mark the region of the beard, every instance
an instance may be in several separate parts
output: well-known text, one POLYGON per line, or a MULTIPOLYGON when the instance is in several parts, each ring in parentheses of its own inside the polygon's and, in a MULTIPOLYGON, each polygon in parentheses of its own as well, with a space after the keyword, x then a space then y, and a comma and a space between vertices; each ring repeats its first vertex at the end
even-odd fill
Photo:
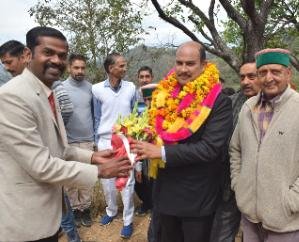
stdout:
POLYGON ((74 80, 79 81, 83 81, 85 77, 85 75, 80 75, 82 74, 78 75, 74 75, 73 78, 74 80))

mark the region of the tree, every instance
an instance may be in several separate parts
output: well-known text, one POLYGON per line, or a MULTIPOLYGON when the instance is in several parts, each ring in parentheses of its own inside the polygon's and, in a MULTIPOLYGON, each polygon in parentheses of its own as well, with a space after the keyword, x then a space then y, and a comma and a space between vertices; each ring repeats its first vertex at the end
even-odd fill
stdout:
POLYGON ((36 22, 43 26, 44 25, 57 27, 66 32, 69 39, 71 50, 88 56, 90 60, 89 63, 93 73, 97 70, 98 63, 102 61, 103 56, 105 57, 110 51, 126 52, 130 46, 137 44, 141 40, 139 36, 143 31, 141 24, 141 15, 140 10, 129 1, 125 0, 55 0, 51 1, 47 0, 39 0, 38 3, 29 10, 30 15, 34 17, 36 22))
MULTIPOLYGON (((159 0, 150 0, 157 11, 160 18, 180 29, 193 40, 202 44, 211 53, 221 58, 233 68, 237 73, 242 62, 254 60, 254 54, 258 51, 269 45, 272 41, 283 33, 292 33, 296 36, 299 36, 298 29, 298 22, 299 2, 296 0, 233 0, 211 0, 206 14, 199 6, 203 3, 196 3, 191 0, 173 0, 162 8, 159 0), (217 17, 221 10, 225 11, 230 20, 223 22, 217 17), (194 30, 190 29, 186 24, 193 24, 194 30), (195 32, 199 33, 200 37, 195 34, 195 32), (186 12, 188 13, 186 18, 186 12)), ((293 65, 299 70, 298 59, 293 55, 293 65)))

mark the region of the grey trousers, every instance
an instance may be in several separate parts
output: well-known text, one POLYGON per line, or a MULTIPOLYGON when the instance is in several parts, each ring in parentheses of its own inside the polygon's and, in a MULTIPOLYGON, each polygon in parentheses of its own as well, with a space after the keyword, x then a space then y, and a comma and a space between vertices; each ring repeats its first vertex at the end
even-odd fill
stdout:
POLYGON ((222 200, 220 204, 219 204, 215 214, 213 225, 211 233, 210 242, 234 242, 239 229, 240 223, 240 213, 237 206, 235 198, 234 193, 232 193, 227 201, 222 200))
POLYGON ((251 222, 243 216, 242 217, 241 222, 243 230, 243 241, 246 242, 294 242, 299 241, 299 231, 290 232, 286 233, 279 233, 273 232, 263 228, 261 224, 262 223, 253 223, 251 222))
MULTIPOLYGON (((91 203, 92 189, 87 187, 81 187, 79 188, 75 186, 70 186, 65 188, 65 190, 68 196, 72 209, 74 210, 79 209, 77 210, 83 211, 86 209, 90 208, 91 203)), ((73 146, 93 151, 93 147, 94 143, 92 142, 83 142, 81 143, 72 143, 69 145, 73 146)))

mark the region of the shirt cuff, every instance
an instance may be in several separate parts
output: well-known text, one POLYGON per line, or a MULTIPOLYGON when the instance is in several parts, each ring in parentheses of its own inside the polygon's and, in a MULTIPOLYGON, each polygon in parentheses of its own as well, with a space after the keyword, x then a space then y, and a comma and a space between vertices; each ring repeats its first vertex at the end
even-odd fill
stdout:
POLYGON ((161 158, 166 164, 166 156, 165 147, 163 146, 161 146, 161 158))
POLYGON ((137 172, 141 172, 142 170, 142 162, 138 161, 137 163, 136 161, 135 169, 137 172))

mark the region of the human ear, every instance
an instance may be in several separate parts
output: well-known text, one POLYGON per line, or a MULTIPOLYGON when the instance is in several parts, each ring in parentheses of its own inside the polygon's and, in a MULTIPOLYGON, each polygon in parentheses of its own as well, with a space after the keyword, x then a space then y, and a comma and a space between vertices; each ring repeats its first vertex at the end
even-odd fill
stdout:
POLYGON ((24 63, 28 64, 31 60, 32 58, 32 54, 31 50, 27 47, 25 47, 22 54, 21 58, 22 58, 24 63))

